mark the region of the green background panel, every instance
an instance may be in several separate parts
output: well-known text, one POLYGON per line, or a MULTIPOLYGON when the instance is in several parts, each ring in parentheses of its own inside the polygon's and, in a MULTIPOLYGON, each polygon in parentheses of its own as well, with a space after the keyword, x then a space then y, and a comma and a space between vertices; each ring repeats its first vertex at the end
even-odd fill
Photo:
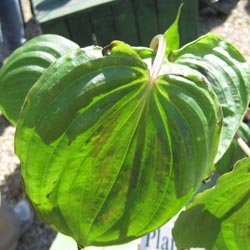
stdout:
MULTIPOLYGON (((150 41, 156 34, 163 33, 171 24, 175 19, 181 0, 87 0, 31 0, 33 7, 33 11, 44 33, 52 33, 61 35, 69 38, 83 47, 94 44, 104 46, 108 44, 113 40, 121 40, 135 46, 149 46, 150 41)), ((186 0, 184 6, 180 20, 181 45, 196 39, 198 35, 198 0, 186 0)))

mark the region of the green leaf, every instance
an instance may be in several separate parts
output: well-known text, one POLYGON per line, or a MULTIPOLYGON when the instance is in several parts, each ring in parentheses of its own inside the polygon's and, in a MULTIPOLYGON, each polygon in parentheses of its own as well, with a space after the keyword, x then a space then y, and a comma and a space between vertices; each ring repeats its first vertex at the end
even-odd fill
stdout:
POLYGON ((249 211, 250 207, 250 158, 246 158, 236 164, 232 172, 225 174, 219 178, 216 187, 197 195, 192 203, 188 206, 187 210, 181 213, 178 218, 172 231, 177 247, 181 249, 185 249, 193 247, 201 247, 210 250, 215 250, 219 249, 228 250, 234 249, 235 250, 249 249, 250 243, 249 231, 250 219, 250 215, 249 211))
POLYGON ((144 49, 133 52, 132 48, 116 42, 107 57, 102 55, 103 50, 92 47, 69 54, 59 59, 47 69, 28 94, 17 125, 16 138, 16 152, 21 161, 25 190, 41 218, 54 228, 67 235, 71 236, 82 246, 94 245, 99 246, 121 244, 142 236, 159 227, 172 217, 189 201, 200 185, 201 180, 205 177, 212 165, 218 148, 222 119, 217 98, 212 89, 204 83, 201 74, 181 65, 171 65, 171 72, 165 64, 162 73, 154 82, 150 81, 150 70, 140 56, 148 55, 144 49))
POLYGON ((166 54, 167 58, 173 50, 175 50, 179 49, 180 45, 179 28, 178 30, 179 21, 182 9, 184 4, 183 3, 179 6, 178 10, 177 15, 175 20, 169 28, 165 31, 164 36, 167 42, 167 47, 166 54))
POLYGON ((171 54, 170 60, 175 63, 187 65, 199 71, 208 79, 219 99, 222 109, 224 118, 223 123, 222 134, 218 154, 216 158, 216 162, 219 160, 229 147, 234 136, 239 127, 247 108, 250 98, 250 70, 246 61, 237 49, 230 44, 222 40, 219 36, 212 34, 208 34, 203 36, 171 54))
POLYGON ((8 120, 14 125, 16 124, 19 113, 24 100, 28 92, 32 86, 39 78, 46 69, 58 58, 80 47, 68 39, 55 35, 41 35, 29 41, 23 46, 14 51, 2 68, 0 72, 0 109, 8 120))
MULTIPOLYGON (((216 163, 215 167, 215 171, 220 174, 222 174, 224 173, 232 170, 235 163, 239 160, 246 156, 245 154, 236 141, 237 140, 233 140, 230 146, 220 160, 216 163)), ((243 139, 246 143, 246 144, 250 145, 250 129, 248 125, 242 122, 237 132, 237 135, 243 139)))

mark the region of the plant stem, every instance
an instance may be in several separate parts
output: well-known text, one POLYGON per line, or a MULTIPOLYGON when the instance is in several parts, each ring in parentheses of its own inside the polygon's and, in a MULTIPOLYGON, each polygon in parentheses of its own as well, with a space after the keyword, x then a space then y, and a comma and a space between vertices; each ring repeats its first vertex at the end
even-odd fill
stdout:
POLYGON ((167 46, 166 41, 163 35, 160 34, 160 35, 155 36, 152 40, 150 44, 150 48, 155 50, 156 49, 157 49, 156 56, 153 63, 151 72, 150 73, 150 82, 152 83, 158 76, 163 62, 165 57, 166 49, 167 46))
POLYGON ((249 147, 243 139, 236 134, 235 137, 236 142, 237 142, 240 147, 249 158, 250 156, 250 149, 249 147))

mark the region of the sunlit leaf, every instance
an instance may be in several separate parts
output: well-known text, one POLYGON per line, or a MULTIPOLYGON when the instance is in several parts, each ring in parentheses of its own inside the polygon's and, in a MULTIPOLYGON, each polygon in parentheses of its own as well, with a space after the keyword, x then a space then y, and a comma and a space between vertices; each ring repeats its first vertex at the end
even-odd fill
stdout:
POLYGON ((229 250, 233 249, 236 250, 249 249, 250 243, 249 231, 250 219, 250 159, 246 158, 237 163, 232 171, 223 175, 219 178, 215 187, 196 196, 193 202, 188 206, 187 210, 181 213, 176 222, 173 230, 173 234, 177 247, 181 249, 185 249, 193 247, 201 247, 210 250, 220 250, 218 249, 229 250))
MULTIPOLYGON (((235 163, 239 160, 246 156, 242 149, 240 147, 237 143, 236 140, 233 140, 230 146, 226 152, 220 160, 216 163, 215 168, 216 172, 220 174, 222 174, 226 172, 231 171, 235 163)), ((250 129, 247 124, 243 123, 241 123, 241 125, 238 130, 237 133, 238 136, 242 138, 245 142, 246 144, 250 145, 250 129)))
POLYGON ((167 42, 167 49, 166 54, 168 57, 170 53, 174 50, 175 50, 179 49, 180 45, 179 28, 179 21, 181 13, 183 7, 183 3, 182 3, 179 8, 177 14, 175 21, 172 24, 166 31, 164 34, 165 38, 167 42))
POLYGON ((151 82, 148 65, 139 55, 145 56, 147 61, 156 54, 144 48, 137 50, 116 40, 103 51, 98 48, 92 47, 69 54, 59 59, 47 69, 28 94, 18 122, 16 136, 16 153, 20 157, 25 188, 26 192, 42 219, 59 231, 74 238, 80 246, 121 244, 139 237, 159 227, 172 217, 189 201, 200 185, 201 180, 206 176, 214 161, 218 148, 222 119, 218 101, 213 91, 205 82, 201 74, 181 65, 163 65, 160 76, 151 82))
POLYGON ((216 158, 216 163, 226 151, 230 145, 236 132, 238 129, 246 111, 250 98, 250 69, 245 59, 235 47, 221 39, 219 36, 212 34, 208 34, 203 36, 171 54, 171 61, 175 62, 175 63, 187 65, 201 72, 210 82, 219 99, 223 112, 224 119, 221 139, 218 154, 216 158))
POLYGON ((68 39, 55 35, 41 35, 29 41, 23 46, 17 49, 7 60, 0 72, 0 109, 10 122, 15 125, 22 105, 25 98, 32 85, 37 81, 42 74, 56 59, 78 48, 79 46, 68 39))

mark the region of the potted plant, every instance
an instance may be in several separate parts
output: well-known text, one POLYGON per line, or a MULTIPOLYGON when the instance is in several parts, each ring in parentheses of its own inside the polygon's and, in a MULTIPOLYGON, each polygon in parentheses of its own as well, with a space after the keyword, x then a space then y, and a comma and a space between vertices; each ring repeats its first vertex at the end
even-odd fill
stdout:
MULTIPOLYGON (((250 170, 249 149, 238 131, 247 108, 250 95, 250 71, 245 59, 236 48, 216 35, 207 34, 180 48, 178 30, 179 12, 175 21, 164 34, 155 36, 149 47, 134 47, 120 41, 114 41, 104 48, 92 46, 81 49, 73 45, 71 51, 43 67, 39 77, 29 77, 40 63, 44 61, 44 54, 36 52, 44 45, 42 41, 47 39, 46 35, 31 41, 15 52, 0 72, 0 88, 6 87, 0 103, 3 113, 8 114, 2 100, 13 90, 12 84, 23 78, 34 79, 26 96, 17 120, 17 127, 15 139, 15 150, 21 162, 25 190, 38 215, 55 229, 74 238, 80 249, 89 245, 106 246, 122 244, 138 238, 156 229, 168 221, 186 206, 186 210, 180 214, 173 230, 173 235, 178 248, 203 247, 209 249, 246 249, 249 244, 248 230, 249 224, 249 196, 250 170), (222 169, 219 163, 227 153, 233 141, 238 143, 248 157, 238 161, 233 167, 227 161, 222 169), (196 195, 203 180, 209 177, 213 170, 220 176, 215 187, 196 195), (37 56, 27 64, 27 54, 37 56)), ((52 38, 53 47, 58 48, 62 45, 52 38)), ((22 92, 22 84, 19 92, 15 91, 16 100, 22 92)), ((15 109, 10 105, 8 118, 15 109)), ((249 128, 244 139, 249 141, 249 128)), ((54 50, 49 50, 52 55, 54 50)))

